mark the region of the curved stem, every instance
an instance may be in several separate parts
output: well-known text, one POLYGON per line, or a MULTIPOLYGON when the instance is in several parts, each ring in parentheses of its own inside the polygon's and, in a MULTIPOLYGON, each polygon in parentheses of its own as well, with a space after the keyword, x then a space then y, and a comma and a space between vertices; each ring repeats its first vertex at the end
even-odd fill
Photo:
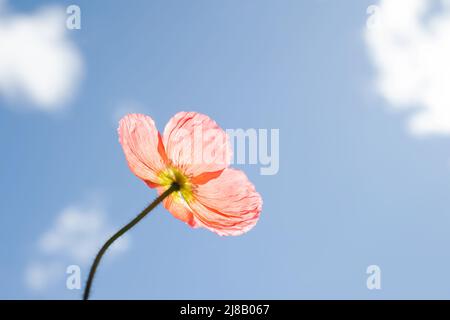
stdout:
POLYGON ((106 242, 102 247, 98 253, 91 267, 89 275, 83 296, 83 300, 89 300, 90 291, 95 274, 98 266, 104 254, 111 245, 119 238, 129 230, 133 227, 168 196, 173 192, 179 190, 179 184, 174 183, 163 193, 158 197, 146 208, 137 216, 130 222, 122 228, 109 239, 106 242))

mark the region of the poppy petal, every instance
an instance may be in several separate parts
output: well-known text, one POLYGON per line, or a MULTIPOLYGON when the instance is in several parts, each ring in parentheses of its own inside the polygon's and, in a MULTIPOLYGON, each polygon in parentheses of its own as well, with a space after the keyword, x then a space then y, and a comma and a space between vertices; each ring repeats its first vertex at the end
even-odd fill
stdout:
POLYGON ((134 174, 150 185, 158 184, 158 174, 165 166, 165 153, 161 138, 152 118, 148 116, 140 114, 129 114, 120 120, 118 131, 119 135, 119 139, 126 157, 129 167, 134 174))
POLYGON ((262 200, 260 195, 256 191, 253 185, 242 171, 228 168, 223 171, 219 177, 212 179, 206 183, 196 187, 195 192, 195 201, 189 204, 199 225, 209 229, 221 235, 239 235, 248 231, 257 223, 262 207, 262 200))
POLYGON ((218 126, 216 122, 205 115, 194 112, 180 112, 171 118, 165 128, 163 136, 163 142, 165 147, 166 153, 172 164, 181 169, 189 176, 194 177, 206 173, 220 171, 229 166, 232 153, 228 137, 225 131, 218 126))
MULTIPOLYGON (((169 195, 163 200, 163 204, 166 209, 176 218, 186 223, 192 227, 199 227, 195 220, 193 214, 191 210, 187 204, 181 202, 182 196, 169 195)), ((157 190, 160 195, 167 189, 164 187, 158 187, 157 190)))

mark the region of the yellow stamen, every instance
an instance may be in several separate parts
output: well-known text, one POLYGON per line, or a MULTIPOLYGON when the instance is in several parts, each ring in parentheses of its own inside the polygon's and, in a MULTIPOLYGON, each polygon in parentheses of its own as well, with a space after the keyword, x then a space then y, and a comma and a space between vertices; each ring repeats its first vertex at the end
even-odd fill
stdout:
POLYGON ((188 202, 193 199, 192 185, 190 182, 188 177, 178 169, 172 167, 168 167, 159 173, 158 177, 160 185, 168 188, 174 184, 178 184, 179 188, 179 191, 172 194, 174 200, 180 203, 188 202))

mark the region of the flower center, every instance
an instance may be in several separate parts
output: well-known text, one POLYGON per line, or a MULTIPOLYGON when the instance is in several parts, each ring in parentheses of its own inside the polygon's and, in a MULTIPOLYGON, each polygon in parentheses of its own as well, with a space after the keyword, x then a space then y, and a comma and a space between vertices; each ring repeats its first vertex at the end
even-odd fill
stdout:
POLYGON ((178 169, 172 167, 168 167, 159 173, 158 177, 160 185, 168 188, 173 185, 177 185, 179 190, 172 195, 175 200, 181 203, 191 201, 193 197, 192 186, 190 182, 188 177, 178 169))

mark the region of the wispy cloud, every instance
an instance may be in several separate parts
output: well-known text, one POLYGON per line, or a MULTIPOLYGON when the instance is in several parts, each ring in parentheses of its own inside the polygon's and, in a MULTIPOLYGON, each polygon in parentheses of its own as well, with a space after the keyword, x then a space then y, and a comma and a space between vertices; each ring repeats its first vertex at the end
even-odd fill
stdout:
POLYGON ((408 125, 411 132, 416 135, 444 134, 450 135, 450 4, 449 0, 434 1, 424 0, 380 0, 377 12, 377 23, 365 31, 365 38, 377 73, 376 85, 379 92, 395 109, 408 109, 412 110, 408 125))
POLYGON ((42 292, 48 288, 50 284, 53 284, 62 278, 64 274, 64 265, 58 261, 51 261, 43 262, 37 261, 33 261, 26 267, 25 274, 25 282, 27 287, 37 292, 42 292))
MULTIPOLYGON (((93 205, 88 207, 74 206, 69 206, 61 211, 57 216, 52 226, 39 237, 36 250, 35 255, 26 268, 25 273, 25 284, 31 289, 38 291, 43 291, 59 282, 64 285, 63 278, 65 274, 67 266, 75 264, 87 268, 100 247, 115 230, 108 223, 104 211, 93 205)), ((111 248, 110 254, 117 254, 122 252, 128 248, 129 242, 129 238, 126 237, 117 241, 111 248)))
POLYGON ((11 12, 4 1, 0 0, 0 95, 9 100, 12 105, 16 105, 16 102, 25 103, 35 109, 49 112, 59 110, 65 107, 75 91, 82 74, 82 59, 78 49, 70 39, 66 27, 66 14, 63 8, 54 6, 42 8, 32 14, 22 14, 11 12))
POLYGON ((121 118, 127 114, 132 113, 145 113, 147 109, 145 106, 138 102, 133 100, 124 100, 119 102, 113 110, 112 119, 114 126, 117 126, 121 118))

